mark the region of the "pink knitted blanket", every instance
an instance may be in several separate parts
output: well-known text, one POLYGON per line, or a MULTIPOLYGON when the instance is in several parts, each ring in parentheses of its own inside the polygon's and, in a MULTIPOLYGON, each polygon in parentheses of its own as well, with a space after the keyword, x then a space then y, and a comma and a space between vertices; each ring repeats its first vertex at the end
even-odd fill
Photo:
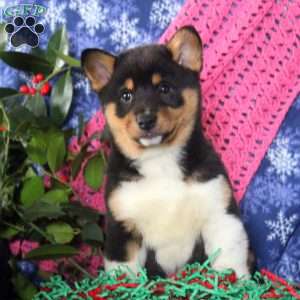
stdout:
POLYGON ((252 0, 248 1, 238 0, 187 0, 185 4, 173 22, 162 37, 160 41, 164 43, 172 36, 177 29, 185 25, 193 25, 197 30, 202 38, 204 49, 204 67, 200 77, 203 95, 203 126, 207 136, 211 141, 225 164, 238 202, 242 198, 251 179, 257 169, 288 110, 300 89, 300 0, 252 0))
MULTIPOLYGON (((201 36, 204 48, 204 66, 200 79, 202 84, 203 98, 203 127, 208 137, 221 157, 226 167, 233 186, 237 202, 241 200, 252 177, 256 171, 296 95, 300 90, 300 0, 187 0, 179 13, 160 40, 163 44, 172 36, 177 29, 185 25, 192 25, 197 29, 201 36)), ((73 185, 83 202, 101 211, 105 210, 102 187, 98 192, 92 190, 84 183, 82 170, 73 185)), ((85 127, 86 137, 90 136, 96 131, 101 131, 104 125, 103 115, 99 111, 85 127)), ((74 152, 78 151, 75 140, 70 146, 74 152)), ((95 150, 102 148, 100 144, 94 146, 95 150)))

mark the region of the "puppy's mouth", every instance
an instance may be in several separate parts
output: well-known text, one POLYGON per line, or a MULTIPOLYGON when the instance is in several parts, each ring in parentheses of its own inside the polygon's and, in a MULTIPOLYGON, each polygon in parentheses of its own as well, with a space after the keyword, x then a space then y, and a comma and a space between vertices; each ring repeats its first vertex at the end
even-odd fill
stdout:
POLYGON ((165 133, 151 132, 146 132, 141 135, 136 141, 137 142, 141 145, 145 147, 147 147, 156 146, 161 144, 166 140, 167 140, 170 135, 171 135, 173 131, 165 133))

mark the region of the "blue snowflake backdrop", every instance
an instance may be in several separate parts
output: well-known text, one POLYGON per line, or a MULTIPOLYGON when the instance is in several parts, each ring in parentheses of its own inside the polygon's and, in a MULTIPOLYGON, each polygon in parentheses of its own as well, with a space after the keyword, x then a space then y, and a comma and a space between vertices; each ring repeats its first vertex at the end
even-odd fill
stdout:
MULTIPOLYGON (((258 268, 265 267, 288 279, 300 282, 300 184, 299 180, 300 172, 300 97, 298 97, 282 125, 278 135, 271 146, 256 175, 249 186, 241 205, 243 218, 249 234, 251 245, 257 256, 258 268)), ((47 7, 47 14, 38 20, 45 25, 45 31, 41 36, 40 47, 45 46, 50 35, 62 25, 65 24, 68 30, 71 53, 79 58, 83 48, 96 47, 103 48, 110 52, 117 53, 129 47, 152 42, 157 40, 175 16, 185 0, 150 0, 146 1, 132 0, 74 0, 24 1, 0 0, 0 10, 14 4, 29 3, 40 4, 47 7)), ((79 114, 82 114, 87 121, 99 107, 99 103, 95 95, 91 93, 87 80, 79 73, 74 73, 75 95, 68 126, 77 127, 79 114)), ((8 86, 15 87, 28 79, 25 74, 20 74, 0 63, 0 87, 8 86)), ((12 50, 19 51, 29 51, 25 46, 12 50)))

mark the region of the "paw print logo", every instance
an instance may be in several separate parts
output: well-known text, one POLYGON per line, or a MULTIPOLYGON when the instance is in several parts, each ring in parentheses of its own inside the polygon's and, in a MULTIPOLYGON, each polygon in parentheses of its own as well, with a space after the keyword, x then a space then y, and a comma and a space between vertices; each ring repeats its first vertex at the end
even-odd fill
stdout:
POLYGON ((12 45, 15 47, 18 47, 25 44, 33 48, 38 46, 39 42, 39 36, 44 30, 44 25, 40 23, 36 23, 36 19, 32 16, 28 16, 24 21, 24 18, 20 16, 16 16, 12 23, 8 23, 5 27, 5 31, 9 34, 11 34, 10 40, 12 45))

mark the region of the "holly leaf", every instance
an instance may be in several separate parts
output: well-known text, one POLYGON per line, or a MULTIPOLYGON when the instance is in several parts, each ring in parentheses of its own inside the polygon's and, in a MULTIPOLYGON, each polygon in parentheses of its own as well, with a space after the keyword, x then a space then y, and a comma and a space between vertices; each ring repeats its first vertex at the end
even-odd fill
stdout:
POLYGON ((87 223, 83 228, 81 233, 83 241, 87 242, 102 243, 104 239, 102 229, 95 223, 87 223))
POLYGON ((69 65, 69 66, 74 67, 80 68, 81 67, 81 63, 80 60, 74 58, 68 55, 67 55, 60 51, 58 51, 54 49, 53 50, 59 58, 60 58, 69 65))
POLYGON ((48 138, 46 133, 41 131, 37 131, 32 137, 28 144, 26 148, 26 151, 30 159, 34 162, 42 165, 46 163, 47 162, 47 158, 46 154, 48 142, 48 138))
POLYGON ((55 243, 61 244, 65 244, 71 242, 73 239, 75 234, 73 228, 68 224, 64 222, 58 222, 50 224, 46 227, 46 232, 54 238, 55 243))
POLYGON ((21 203, 26 207, 30 207, 38 200, 43 196, 44 192, 45 192, 42 178, 38 176, 35 176, 25 181, 21 190, 20 199, 21 203))
POLYGON ((35 203, 29 208, 25 208, 24 211, 24 218, 28 221, 34 221, 42 218, 55 219, 56 219, 65 215, 65 214, 60 205, 58 204, 51 204, 47 202, 41 201, 39 201, 35 203))
POLYGON ((18 230, 14 227, 7 227, 5 228, 0 230, 0 238, 5 239, 10 239, 19 233, 20 231, 18 230))
POLYGON ((72 203, 68 203, 68 204, 64 206, 66 213, 72 217, 78 217, 83 220, 86 222, 84 223, 91 222, 96 222, 99 220, 99 216, 100 216, 99 212, 91 208, 84 206, 79 202, 74 202, 72 203))
POLYGON ((61 125, 66 117, 69 111, 71 105, 73 93, 73 86, 70 71, 68 71, 59 78, 53 89, 51 97, 51 103, 50 112, 51 118, 57 125, 61 125))
POLYGON ((58 169, 62 167, 66 153, 66 149, 65 140, 63 133, 56 131, 58 132, 53 132, 49 134, 49 139, 51 142, 48 147, 47 154, 47 158, 48 164, 52 172, 55 173, 58 169))
POLYGON ((54 67, 54 69, 58 69, 64 65, 64 60, 60 59, 62 58, 57 55, 57 52, 59 52, 63 54, 63 55, 67 55, 69 51, 69 47, 67 33, 66 28, 67 27, 63 26, 53 34, 50 39, 48 43, 47 52, 47 57, 49 61, 54 67))
POLYGON ((44 195, 41 200, 50 204, 59 204, 68 203, 68 193, 66 190, 62 189, 54 189, 44 194, 44 195))
POLYGON ((10 88, 0 88, 0 101, 3 98, 5 98, 19 96, 19 92, 17 90, 10 88))
POLYGON ((17 273, 15 277, 12 278, 12 283, 13 281, 15 291, 18 296, 21 300, 32 300, 37 293, 38 291, 36 287, 31 283, 32 282, 20 273, 17 273))
POLYGON ((18 52, 8 51, 0 51, 0 59, 13 68, 27 72, 39 73, 40 72, 44 74, 50 74, 53 68, 49 61, 41 57, 30 54, 18 52))
POLYGON ((46 259, 55 259, 65 257, 69 257, 77 254, 77 250, 73 247, 68 245, 59 245, 55 244, 53 245, 45 245, 35 249, 29 252, 25 257, 26 259, 30 259, 35 260, 35 259, 39 260, 46 259))
MULTIPOLYGON (((14 110, 10 111, 8 111, 8 115, 10 122, 10 130, 18 132, 23 133, 23 126, 26 124, 32 124, 32 126, 35 122, 35 118, 33 114, 26 108, 23 106, 18 105, 14 110)), ((25 131, 24 134, 26 131, 25 129, 25 131)))
POLYGON ((44 117, 47 115, 47 111, 46 104, 44 98, 38 93, 33 96, 28 96, 25 105, 25 107, 35 115, 33 116, 40 117, 44 117))
POLYGON ((104 160, 102 155, 101 154, 97 154, 88 161, 85 167, 84 172, 84 178, 89 187, 90 187, 94 190, 97 191, 101 185, 103 181, 104 173, 104 160))

